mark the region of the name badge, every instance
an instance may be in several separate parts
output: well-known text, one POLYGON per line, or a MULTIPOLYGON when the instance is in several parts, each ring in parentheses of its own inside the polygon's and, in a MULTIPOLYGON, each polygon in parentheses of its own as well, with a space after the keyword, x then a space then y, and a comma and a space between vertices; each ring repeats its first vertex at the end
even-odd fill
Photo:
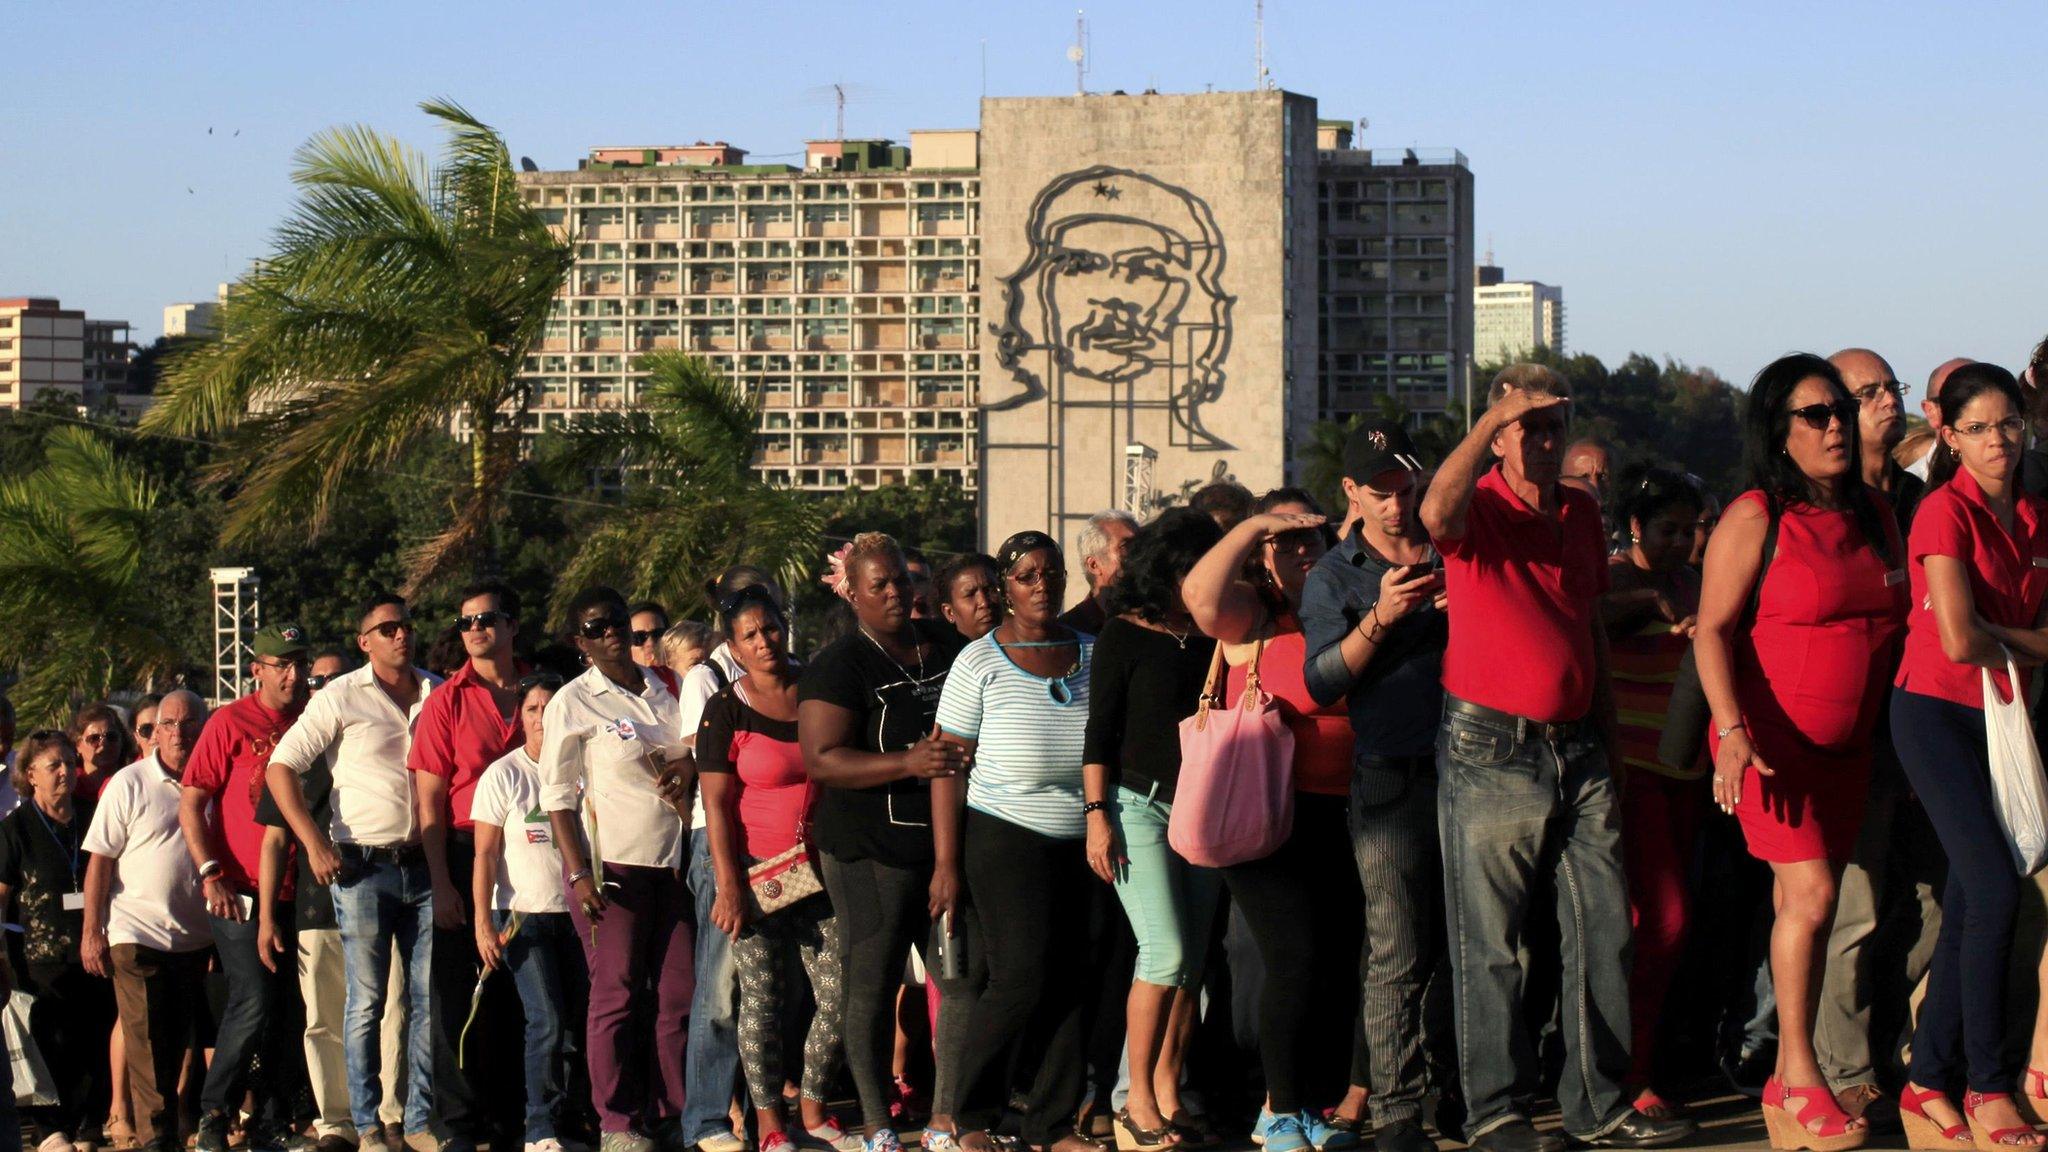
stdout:
POLYGON ((1884 581, 1886 587, 1893 587, 1906 583, 1907 575, 1904 569, 1892 569, 1885 574, 1884 581))
POLYGON ((2032 559, 2032 567, 2039 569, 2048 569, 2048 556, 2037 556, 2032 559))
POLYGON ((84 893, 74 892, 65 894, 62 898, 62 910, 68 912, 82 912, 85 907, 84 893))

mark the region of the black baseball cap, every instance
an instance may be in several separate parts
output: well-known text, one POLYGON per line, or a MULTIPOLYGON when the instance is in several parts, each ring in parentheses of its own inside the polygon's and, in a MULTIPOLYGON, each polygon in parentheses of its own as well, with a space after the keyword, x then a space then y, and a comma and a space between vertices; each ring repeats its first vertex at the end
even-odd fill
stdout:
POLYGON ((1415 450, 1407 429, 1398 421, 1374 418, 1357 427, 1347 439, 1343 454, 1343 471, 1346 478, 1357 484, 1367 483, 1373 478, 1389 471, 1402 470, 1420 473, 1425 469, 1415 455, 1415 450))

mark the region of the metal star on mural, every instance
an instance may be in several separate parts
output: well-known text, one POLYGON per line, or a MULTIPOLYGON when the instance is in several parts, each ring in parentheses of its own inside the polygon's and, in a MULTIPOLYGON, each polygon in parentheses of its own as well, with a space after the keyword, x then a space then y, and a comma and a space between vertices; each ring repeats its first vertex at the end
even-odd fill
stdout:
POLYGON ((1106 182, 1098 182, 1093 187, 1093 192, 1097 197, 1112 200, 1118 200, 1122 190, 1106 182))

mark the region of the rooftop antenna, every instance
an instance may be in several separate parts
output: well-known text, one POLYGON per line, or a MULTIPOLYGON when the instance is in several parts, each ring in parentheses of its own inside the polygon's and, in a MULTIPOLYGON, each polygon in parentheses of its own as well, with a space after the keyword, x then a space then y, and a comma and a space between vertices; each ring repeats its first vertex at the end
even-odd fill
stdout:
POLYGON ((844 124, 846 99, 844 87, 841 83, 832 83, 835 100, 835 125, 836 139, 842 143, 845 138, 844 124))
POLYGON ((1493 234, 1489 231, 1488 240, 1488 246, 1486 252, 1484 263, 1488 266, 1492 266, 1495 264, 1494 255, 1494 241, 1493 234))
POLYGON ((1076 88, 1075 92, 1077 96, 1086 94, 1085 82, 1087 70, 1087 27, 1084 10, 1077 10, 1075 37, 1074 43, 1067 49, 1067 57, 1074 64, 1076 72, 1076 88))
POLYGON ((1271 77, 1266 64, 1266 49, 1264 31, 1264 0, 1256 0, 1255 9, 1255 89, 1261 91, 1270 90, 1272 86, 1271 77))

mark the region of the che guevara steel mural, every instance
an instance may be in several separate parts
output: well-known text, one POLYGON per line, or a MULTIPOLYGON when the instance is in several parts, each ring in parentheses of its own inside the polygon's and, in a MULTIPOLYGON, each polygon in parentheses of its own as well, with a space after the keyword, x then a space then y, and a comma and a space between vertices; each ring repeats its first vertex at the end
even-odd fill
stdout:
POLYGON ((1202 408, 1223 393, 1234 299, 1221 289, 1227 247, 1207 203, 1185 189, 1125 168, 1098 165, 1067 173, 1049 182, 1034 198, 1026 222, 1027 254, 1018 268, 1002 279, 1002 319, 992 326, 997 360, 1018 386, 1012 394, 988 399, 990 408, 1012 408, 1046 396, 1049 382, 1058 379, 1062 400, 1082 403, 1115 400, 1115 386, 1125 386, 1130 405, 1169 409, 1177 442, 1193 450, 1224 450, 1231 446, 1204 426, 1202 408), (1073 386, 1075 378, 1113 386, 1099 398, 1073 386))

